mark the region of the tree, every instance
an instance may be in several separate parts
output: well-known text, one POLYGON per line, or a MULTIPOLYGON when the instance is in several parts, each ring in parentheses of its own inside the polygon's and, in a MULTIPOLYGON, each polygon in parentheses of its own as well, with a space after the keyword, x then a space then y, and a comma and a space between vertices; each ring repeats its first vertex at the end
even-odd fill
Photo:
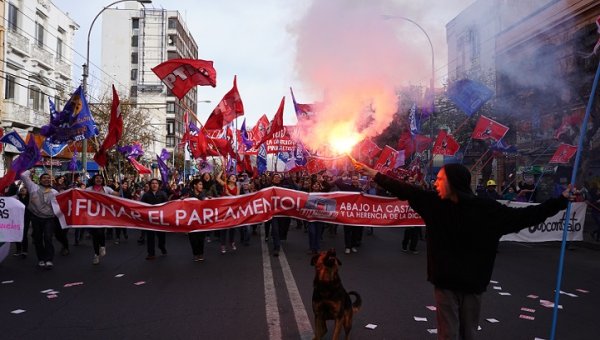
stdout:
MULTIPOLYGON (((151 110, 137 105, 137 103, 129 98, 120 98, 120 108, 123 119, 123 134, 118 146, 132 145, 135 141, 141 143, 145 151, 149 148, 154 138, 153 132, 147 128, 151 122, 151 110)), ((93 141, 96 151, 107 133, 110 116, 112 100, 112 93, 103 95, 100 103, 89 105, 99 130, 99 137, 93 141)), ((121 157, 121 174, 138 174, 129 164, 129 162, 123 162, 122 158, 115 149, 108 152, 106 171, 109 174, 117 174, 119 157, 121 157)))

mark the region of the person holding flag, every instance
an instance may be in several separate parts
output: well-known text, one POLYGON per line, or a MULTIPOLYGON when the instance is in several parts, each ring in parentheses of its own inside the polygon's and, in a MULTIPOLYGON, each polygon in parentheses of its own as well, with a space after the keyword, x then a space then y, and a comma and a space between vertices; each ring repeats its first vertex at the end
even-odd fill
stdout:
POLYGON ((20 177, 29 193, 29 203, 27 208, 31 214, 31 218, 33 229, 33 239, 38 259, 38 267, 48 269, 53 269, 54 248, 52 237, 59 222, 53 211, 52 202, 58 193, 52 186, 50 174, 46 173, 42 174, 39 178, 39 184, 34 183, 31 177, 30 171, 27 170, 21 173, 20 177))
POLYGON ((570 186, 557 198, 551 198, 541 204, 520 208, 512 208, 491 199, 476 197, 470 186, 472 173, 462 164, 445 164, 438 173, 435 183, 435 191, 423 189, 385 175, 359 162, 354 162, 355 168, 362 173, 374 178, 375 182, 401 200, 407 200, 410 205, 424 220, 426 229, 427 255, 427 278, 434 286, 434 293, 436 308, 438 339, 475 339, 477 332, 480 315, 482 294, 489 284, 496 256, 496 249, 502 236, 540 223, 568 207, 568 201, 573 199, 570 186))

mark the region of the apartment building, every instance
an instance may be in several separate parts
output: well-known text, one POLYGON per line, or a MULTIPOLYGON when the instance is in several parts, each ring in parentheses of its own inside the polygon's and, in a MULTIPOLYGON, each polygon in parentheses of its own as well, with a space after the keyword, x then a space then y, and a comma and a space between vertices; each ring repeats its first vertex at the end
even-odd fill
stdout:
MULTIPOLYGON (((6 0, 1 2, 4 13, 4 30, 1 69, 3 84, 2 108, 0 106, 0 125, 5 133, 15 130, 25 138, 28 132, 36 132, 49 121, 49 107, 48 98, 52 99, 61 107, 66 101, 72 89, 72 47, 75 32, 80 26, 48 0, 6 0)), ((0 175, 3 175, 18 150, 8 144, 1 152, 0 175)))
POLYGON ((150 69, 167 60, 179 58, 198 59, 198 47, 184 20, 178 11, 173 10, 145 8, 136 3, 123 3, 124 7, 107 9, 102 16, 102 41, 101 64, 106 76, 105 82, 110 83, 109 76, 120 80, 119 93, 126 93, 141 107, 146 107, 151 115, 151 123, 148 127, 156 136, 152 144, 146 147, 150 154, 159 153, 165 146, 170 152, 176 148, 184 133, 183 115, 186 107, 195 112, 197 104, 197 91, 193 88, 180 102, 150 69))

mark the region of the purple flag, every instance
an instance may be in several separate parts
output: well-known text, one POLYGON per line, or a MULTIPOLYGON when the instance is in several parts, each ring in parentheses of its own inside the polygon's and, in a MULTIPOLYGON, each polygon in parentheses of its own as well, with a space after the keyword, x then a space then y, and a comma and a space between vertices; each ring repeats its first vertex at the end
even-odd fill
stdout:
POLYGON ((254 143, 249 139, 247 130, 246 129, 246 120, 245 117, 241 127, 241 136, 242 142, 245 146, 245 150, 247 151, 248 150, 252 147, 254 143))
POLYGON ((141 144, 137 143, 134 144, 121 147, 117 147, 117 151, 122 154, 124 158, 128 158, 131 157, 136 158, 144 155, 144 152, 141 144))
POLYGON ((32 136, 29 140, 25 149, 13 162, 10 168, 16 173, 16 177, 20 177, 21 173, 31 168, 39 161, 41 157, 40 152, 32 136))
POLYGON ((67 167, 68 171, 69 171, 73 172, 78 171, 77 160, 77 152, 75 151, 72 158, 69 163, 67 167))
POLYGON ((170 154, 167 150, 163 148, 161 152, 160 156, 159 156, 162 161, 165 162, 169 159, 171 155, 170 154))
MULTIPOLYGON (((162 183, 163 186, 167 186, 168 182, 169 174, 169 169, 166 163, 161 158, 161 156, 157 155, 157 162, 159 170, 161 175, 162 183)), ((163 153, 167 150, 163 149, 163 153)))

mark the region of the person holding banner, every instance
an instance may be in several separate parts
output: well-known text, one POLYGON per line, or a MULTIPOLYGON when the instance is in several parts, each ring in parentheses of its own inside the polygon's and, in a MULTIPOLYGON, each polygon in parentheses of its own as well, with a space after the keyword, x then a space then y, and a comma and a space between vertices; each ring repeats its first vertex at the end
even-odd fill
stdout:
POLYGON ((21 178, 29 194, 29 204, 27 209, 31 212, 31 218, 33 229, 33 239, 38 259, 38 267, 48 269, 53 269, 54 248, 52 237, 55 231, 58 220, 55 215, 51 203, 55 198, 58 193, 51 185, 52 184, 50 174, 46 173, 42 174, 39 178, 39 184, 34 183, 30 176, 30 171, 26 170, 21 174, 21 178))
MULTIPOLYGON (((193 262, 199 262, 204 261, 204 243, 207 232, 203 231, 188 232, 188 236, 193 255, 193 262)), ((190 198, 195 198, 199 200, 203 200, 206 199, 206 194, 204 190, 203 183, 201 179, 196 178, 191 181, 190 186, 191 189, 189 195, 190 198)))
MULTIPOLYGON (((100 257, 106 256, 106 228, 92 228, 90 231, 92 237, 94 253, 92 264, 97 265, 100 261, 100 257)), ((118 192, 114 191, 111 187, 104 185, 104 178, 99 174, 97 174, 92 177, 92 186, 86 188, 86 191, 93 191, 115 196, 120 196, 118 192)))
POLYGON ((541 204, 529 206, 525 208, 511 208, 492 199, 476 197, 470 187, 471 175, 468 169, 460 164, 447 164, 438 172, 434 187, 436 191, 426 190, 395 179, 379 172, 359 162, 354 162, 355 168, 365 174, 374 178, 376 182, 401 200, 407 200, 410 205, 424 220, 426 227, 427 257, 427 278, 434 286, 438 335, 438 339, 475 339, 479 322, 482 295, 490 281, 496 255, 496 250, 500 237, 540 223, 567 207, 568 201, 572 198, 570 185, 559 198, 551 198, 541 204))
MULTIPOLYGON (((145 232, 147 239, 147 250, 148 254, 146 260, 155 260, 155 238, 158 238, 158 247, 161 251, 163 255, 167 255, 166 242, 166 232, 147 230, 145 232)), ((141 199, 142 202, 154 205, 167 202, 168 198, 165 192, 160 190, 161 182, 156 178, 152 178, 149 183, 149 191, 144 193, 141 199)))

